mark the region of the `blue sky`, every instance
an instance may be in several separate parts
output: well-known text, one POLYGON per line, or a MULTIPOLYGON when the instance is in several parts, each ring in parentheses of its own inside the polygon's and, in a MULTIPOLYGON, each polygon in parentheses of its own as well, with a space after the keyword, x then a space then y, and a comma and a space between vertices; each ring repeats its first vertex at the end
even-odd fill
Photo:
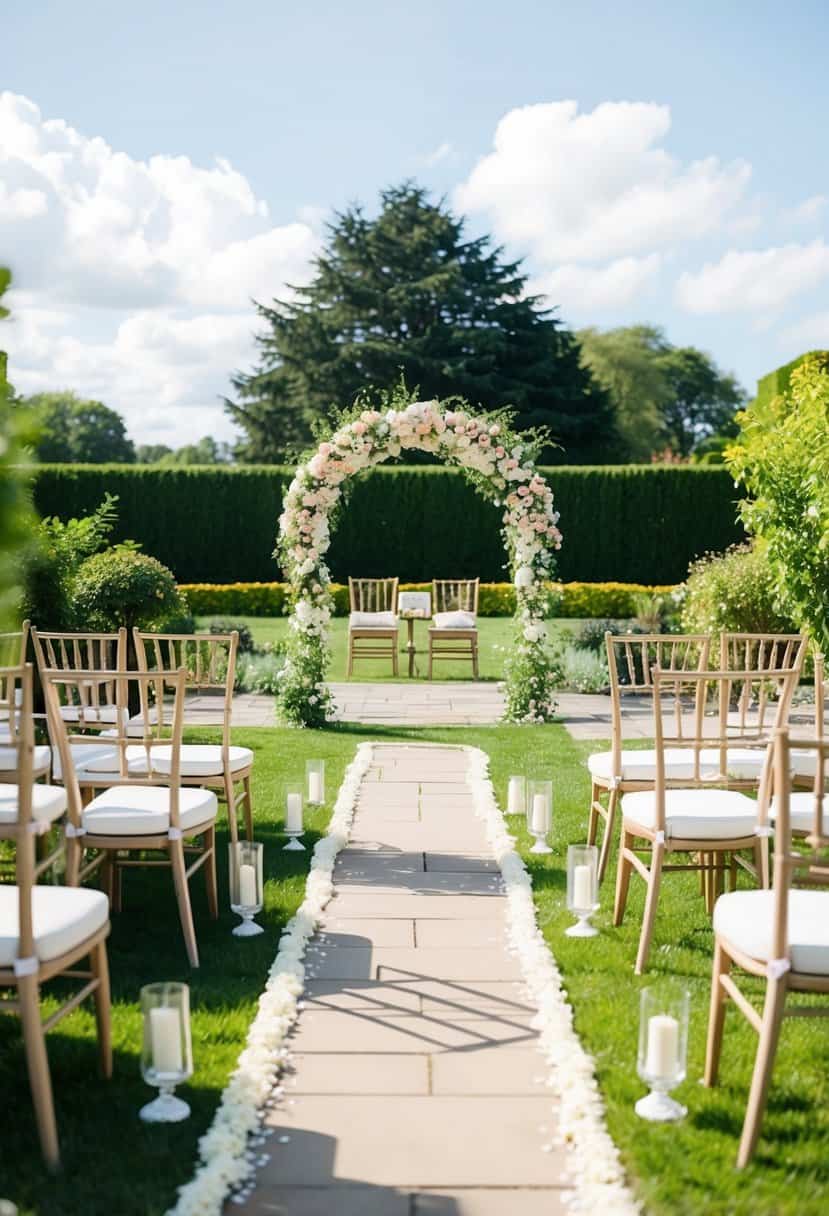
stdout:
POLYGON ((746 383, 806 348, 829 345, 829 283, 826 54, 829 17, 824 3, 654 3, 458 2, 307 4, 145 1, 138 10, 85 0, 74 3, 12 0, 4 6, 4 65, 0 111, 0 258, 15 270, 14 321, 3 334, 20 390, 69 386, 123 410, 135 437, 177 443, 206 433, 231 434, 218 402, 232 368, 250 366, 255 321, 248 299, 276 294, 305 275, 327 212, 357 198, 372 206, 381 187, 413 176, 469 215, 470 232, 492 231, 512 254, 525 256, 534 287, 547 293, 567 324, 610 326, 640 321, 662 324, 673 342, 701 345, 746 383))

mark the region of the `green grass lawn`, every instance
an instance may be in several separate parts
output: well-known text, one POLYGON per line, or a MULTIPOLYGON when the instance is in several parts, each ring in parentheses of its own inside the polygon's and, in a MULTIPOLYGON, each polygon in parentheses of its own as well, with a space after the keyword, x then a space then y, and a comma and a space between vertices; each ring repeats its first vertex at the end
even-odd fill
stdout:
MULTIPOLYGON (((506 650, 512 643, 514 625, 512 617, 486 617, 478 620, 480 677, 484 680, 499 680, 503 678, 503 664, 506 650)), ((348 637, 348 618, 333 618, 331 628, 332 663, 329 678, 336 682, 346 680, 348 637)), ((247 624, 258 644, 282 642, 288 631, 288 618, 234 617, 233 620, 247 624)), ((353 680, 358 681, 393 681, 390 661, 360 660, 355 665, 353 680)), ((428 622, 415 620, 414 635, 416 650, 416 677, 425 678, 428 668, 428 622)), ((471 663, 442 661, 435 665, 435 679, 442 680, 471 680, 471 663)), ((408 657, 405 649, 408 637, 407 624, 403 621, 400 628, 400 679, 407 679, 408 657)), ((548 622, 549 634, 554 635, 568 628, 579 629, 584 621, 557 619, 548 622)), ((209 623, 211 617, 198 617, 199 628, 209 623)))
MULTIPOLYGON (((199 875, 192 889, 203 966, 193 974, 187 969, 168 873, 149 871, 127 875, 124 912, 114 917, 109 949, 113 983, 115 1070, 111 1083, 97 1078, 92 1014, 85 1009, 72 1014, 49 1039, 65 1168, 61 1177, 50 1179, 40 1165, 17 1019, 0 1020, 0 1087, 6 1107, 0 1144, 0 1194, 15 1201, 26 1216, 161 1216, 174 1199, 176 1187, 192 1175, 198 1138, 207 1126, 242 1043, 282 927, 301 899, 308 854, 282 853, 280 784, 301 772, 306 758, 323 755, 327 761, 329 807, 310 817, 309 844, 322 831, 343 771, 359 741, 408 739, 475 744, 489 753, 496 790, 503 801, 510 772, 549 773, 555 781, 555 853, 549 858, 528 855, 543 930, 560 964, 583 1042, 594 1058, 608 1109, 608 1123, 646 1210, 659 1216, 814 1216, 829 1210, 829 1046, 825 1022, 795 1019, 786 1023, 760 1148, 753 1166, 738 1175, 733 1167, 755 1049, 755 1035, 734 1009, 727 1016, 721 1087, 710 1092, 699 1086, 705 1038, 712 935, 693 876, 666 876, 649 976, 636 980, 633 966, 642 906, 642 884, 633 881, 626 924, 620 931, 611 929, 612 877, 605 885, 596 923, 602 936, 585 942, 563 937, 570 918, 564 909, 566 843, 584 839, 589 788, 583 761, 590 747, 572 741, 560 725, 540 727, 424 728, 341 727, 323 732, 260 728, 235 731, 235 741, 255 749, 254 785, 257 835, 266 845, 266 935, 240 941, 229 936, 236 919, 227 908, 226 831, 219 842, 220 920, 209 922, 199 875), (181 1091, 194 1108, 190 1121, 164 1128, 141 1125, 136 1112, 152 1093, 140 1080, 138 991, 142 983, 164 979, 186 979, 192 986, 195 1076, 181 1091), (689 1079, 675 1092, 690 1108, 683 1124, 658 1127, 636 1119, 632 1103, 645 1091, 635 1072, 638 990, 665 976, 681 976, 692 992, 689 1079)), ((525 850, 529 842, 519 823, 514 824, 525 850)))

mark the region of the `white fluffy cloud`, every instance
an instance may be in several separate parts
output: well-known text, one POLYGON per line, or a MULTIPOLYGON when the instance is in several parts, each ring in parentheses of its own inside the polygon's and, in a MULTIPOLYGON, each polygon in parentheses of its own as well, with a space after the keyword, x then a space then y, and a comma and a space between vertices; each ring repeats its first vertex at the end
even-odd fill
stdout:
POLYGON ((466 182, 456 190, 455 201, 462 210, 487 215, 501 239, 511 242, 547 265, 579 261, 594 262, 656 249, 716 231, 742 199, 750 177, 750 167, 742 160, 725 166, 715 156, 683 165, 661 146, 670 128, 670 108, 652 103, 605 102, 589 113, 579 113, 575 100, 525 106, 508 112, 495 129, 494 150, 478 162, 466 182))
POLYGON ((794 243, 760 250, 730 250, 716 262, 705 264, 699 271, 681 273, 677 283, 676 293, 678 305, 690 312, 701 314, 734 312, 777 313, 794 297, 814 287, 829 276, 829 248, 821 238, 806 245, 794 243))
POLYGON ((255 196, 247 179, 222 158, 206 169, 181 156, 158 155, 142 162, 115 150, 100 138, 79 133, 61 120, 46 120, 30 100, 5 92, 0 95, 0 249, 13 270, 16 292, 10 297, 16 321, 8 336, 13 380, 20 391, 66 386, 99 397, 125 413, 131 431, 139 438, 161 438, 163 430, 181 439, 196 437, 215 426, 227 433, 217 397, 228 390, 228 372, 251 363, 254 321, 250 298, 268 299, 307 277, 318 240, 314 227, 304 220, 276 227, 269 220, 267 204, 255 196), (189 412, 171 415, 172 406, 189 412))
POLYGON ((602 266, 568 263, 531 281, 530 290, 535 294, 542 294, 561 304, 568 318, 578 322, 591 320, 597 312, 620 309, 629 304, 656 280, 662 263, 661 254, 655 253, 641 258, 632 257, 620 258, 602 266))

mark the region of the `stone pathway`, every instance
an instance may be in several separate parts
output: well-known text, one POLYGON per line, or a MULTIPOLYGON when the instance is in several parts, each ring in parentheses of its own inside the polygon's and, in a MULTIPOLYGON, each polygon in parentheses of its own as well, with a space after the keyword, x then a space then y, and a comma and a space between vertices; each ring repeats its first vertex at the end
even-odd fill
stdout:
POLYGON ((453 747, 375 745, 373 763, 362 783, 351 839, 335 866, 335 889, 322 930, 309 946, 306 994, 291 1047, 293 1064, 284 1081, 286 1097, 267 1120, 276 1133, 267 1141, 271 1160, 258 1171, 256 1189, 245 1204, 227 1209, 257 1216, 554 1216, 562 1212, 563 1149, 553 1148, 556 1120, 544 1085, 545 1063, 537 1048, 517 962, 506 949, 506 897, 467 783, 465 752, 453 747))
POLYGON ((484 725, 496 723, 504 713, 504 697, 496 682, 443 682, 415 680, 401 683, 330 683, 337 709, 337 715, 341 720, 376 725, 484 725))

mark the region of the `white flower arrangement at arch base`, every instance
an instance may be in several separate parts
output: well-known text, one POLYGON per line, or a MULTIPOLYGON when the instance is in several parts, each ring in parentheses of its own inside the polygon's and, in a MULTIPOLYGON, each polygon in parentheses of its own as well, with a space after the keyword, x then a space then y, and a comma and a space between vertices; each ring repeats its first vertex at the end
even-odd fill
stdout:
MULTIPOLYGON (((573 1012, 562 989, 560 972, 537 924, 530 877, 514 846, 488 776, 488 757, 480 749, 466 748, 469 759, 468 779, 477 816, 481 818, 506 887, 510 941, 517 952, 524 980, 539 1011, 533 1023, 539 1034, 539 1047, 551 1068, 549 1085, 557 1101, 556 1113, 560 1138, 566 1147, 572 1190, 565 1195, 572 1212, 610 1216, 638 1216, 642 1209, 629 1190, 617 1151, 604 1123, 604 1109, 592 1063, 573 1028, 573 1012)), ((302 957, 333 892, 334 859, 348 841, 360 783, 371 762, 373 744, 361 743, 340 788, 327 834, 315 845, 303 903, 285 929, 244 1048, 222 1096, 211 1127, 199 1142, 200 1164, 193 1179, 179 1190, 179 1199, 167 1216, 220 1216, 226 1197, 235 1191, 241 1199, 255 1172, 257 1136, 286 1054, 284 1042, 297 1017, 304 980, 302 957)))
MULTIPOLYGON (((324 559, 331 541, 331 516, 342 500, 343 484, 355 475, 409 450, 427 451, 460 468, 481 493, 504 508, 502 519, 504 540, 516 590, 516 634, 506 665, 506 719, 515 722, 545 722, 554 714, 554 677, 546 645, 547 582, 552 577, 555 553, 562 541, 551 489, 534 465, 534 436, 513 433, 506 412, 475 416, 465 407, 446 408, 437 401, 409 402, 400 408, 362 409, 352 418, 343 418, 334 433, 297 470, 284 499, 278 554, 292 590, 293 611, 285 665, 280 675, 278 702, 282 718, 293 725, 323 726, 332 713, 331 697, 325 680, 330 654, 327 637, 331 616, 330 575, 324 559)), ((389 400, 402 405, 403 395, 389 400)))

